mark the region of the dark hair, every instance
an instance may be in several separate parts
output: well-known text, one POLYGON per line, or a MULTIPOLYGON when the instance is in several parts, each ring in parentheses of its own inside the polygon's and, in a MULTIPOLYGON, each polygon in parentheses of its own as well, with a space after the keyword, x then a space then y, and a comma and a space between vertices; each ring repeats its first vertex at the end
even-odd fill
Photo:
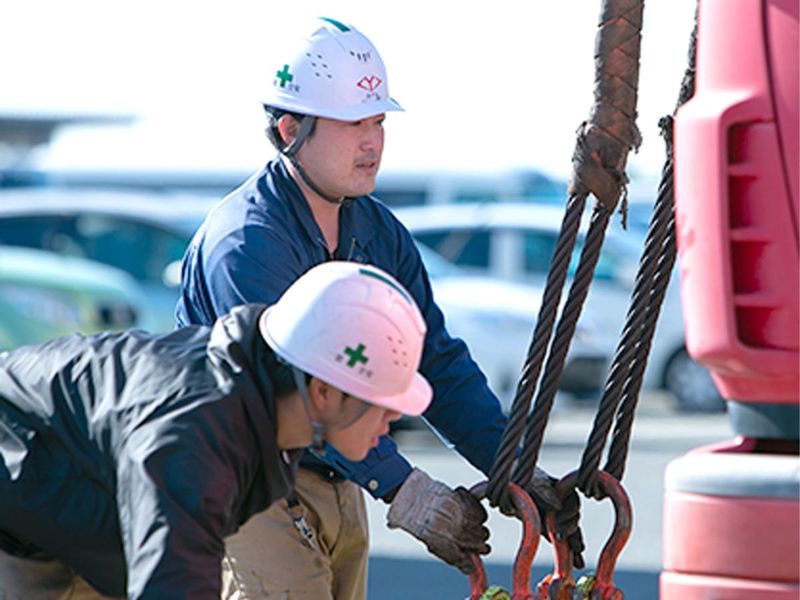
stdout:
MULTIPOLYGON (((279 356, 265 343, 266 350, 265 363, 265 367, 269 378, 273 386, 273 392, 276 398, 291 393, 297 389, 297 384, 294 375, 292 366, 279 356)), ((313 376, 298 369, 303 375, 307 385, 313 376)))
POLYGON ((278 356, 274 352, 270 347, 265 344, 267 348, 264 359, 266 372, 273 386, 273 390, 275 397, 280 397, 288 394, 297 389, 291 366, 278 356))
MULTIPOLYGON (((289 115, 299 123, 305 115, 264 104, 263 107, 267 116, 268 123, 265 132, 269 140, 278 151, 282 151, 286 145, 283 141, 280 134, 277 123, 280 118, 285 115, 289 115)), ((309 136, 313 133, 316 123, 313 124, 309 136)))

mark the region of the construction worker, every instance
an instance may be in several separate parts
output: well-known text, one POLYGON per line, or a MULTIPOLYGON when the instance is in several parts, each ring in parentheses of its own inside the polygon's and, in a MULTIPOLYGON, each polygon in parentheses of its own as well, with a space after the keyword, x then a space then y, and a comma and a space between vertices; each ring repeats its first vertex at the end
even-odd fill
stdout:
MULTIPOLYGON (((418 371, 426 325, 413 299, 391 276, 375 267, 332 261, 312 269, 291 286, 274 306, 245 305, 218 319, 212 327, 196 326, 160 336, 137 331, 66 337, 0 354, 0 599, 81 599, 126 596, 132 599, 219 599, 221 591, 224 540, 253 515, 291 493, 302 449, 311 444, 318 454, 334 451, 350 460, 362 460, 400 414, 419 415, 430 403, 432 389, 418 371), (357 354, 366 359, 363 365, 350 359, 357 354)), ((486 544, 485 512, 466 490, 458 496, 472 520, 466 526, 486 544)))
MULTIPOLYGON (((287 48, 269 64, 271 84, 263 101, 268 120, 267 135, 280 154, 212 209, 190 243, 182 266, 182 293, 175 312, 178 326, 209 323, 235 306, 247 302, 271 302, 312 266, 333 259, 375 264, 392 275, 409 291, 421 308, 428 330, 420 370, 434 387, 434 398, 424 417, 472 464, 488 474, 506 422, 500 405, 462 341, 447 334, 442 314, 432 296, 429 280, 411 236, 384 205, 372 197, 384 145, 384 113, 403 109, 389 94, 386 70, 376 47, 355 28, 331 19, 319 19, 296 48, 287 48)), ((385 435, 364 461, 354 462, 330 452, 323 459, 308 453, 301 459, 295 499, 279 502, 227 541, 226 590, 229 598, 273 598, 291 590, 290 598, 357 600, 365 598, 368 536, 366 510, 361 489, 390 504, 387 523, 417 536, 436 556, 468 573, 473 569, 468 555, 483 544, 463 532, 460 504, 451 498, 448 545, 433 537, 425 526, 449 491, 403 458, 391 438, 385 435), (298 510, 307 517, 317 541, 312 551, 291 524, 298 510)), ((527 488, 542 509, 560 509, 559 520, 575 551, 575 561, 582 566, 577 496, 572 494, 562 508, 548 476, 540 471, 527 488)))

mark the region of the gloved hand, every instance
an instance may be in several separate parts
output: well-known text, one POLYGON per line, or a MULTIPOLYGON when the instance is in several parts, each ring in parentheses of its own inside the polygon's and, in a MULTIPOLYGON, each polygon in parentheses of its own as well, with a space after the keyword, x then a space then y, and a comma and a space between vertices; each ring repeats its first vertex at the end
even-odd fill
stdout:
MULTIPOLYGON (((585 548, 582 532, 579 525, 580 515, 580 502, 577 492, 573 489, 563 500, 559 499, 555 489, 555 484, 557 480, 536 466, 531 480, 523 487, 534 501, 536 505, 542 520, 542 534, 549 541, 545 520, 546 512, 556 512, 556 526, 559 539, 566 538, 573 558, 573 566, 578 569, 584 568, 585 564, 582 555, 585 548)), ((509 504, 500 504, 500 509, 504 514, 513 515, 517 511, 509 504)))
POLYGON ((431 478, 422 470, 415 468, 398 490, 391 502, 387 517, 387 523, 390 528, 401 528, 423 542, 431 553, 469 575, 474 569, 470 559, 470 553, 488 554, 491 548, 486 542, 490 533, 484 525, 488 515, 478 500, 463 487, 452 489, 443 483, 431 478))

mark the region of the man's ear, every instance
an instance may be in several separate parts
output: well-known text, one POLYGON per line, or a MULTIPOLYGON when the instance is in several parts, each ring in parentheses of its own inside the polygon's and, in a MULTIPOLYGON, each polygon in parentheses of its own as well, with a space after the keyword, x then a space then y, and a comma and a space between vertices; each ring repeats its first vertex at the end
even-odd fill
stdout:
POLYGON ((333 399, 335 389, 325 382, 315 377, 311 377, 308 383, 309 400, 314 410, 320 413, 325 413, 333 399))
POLYGON ((290 144, 296 137, 299 125, 297 120, 292 116, 288 114, 284 114, 278 119, 277 124, 278 130, 284 145, 290 144))

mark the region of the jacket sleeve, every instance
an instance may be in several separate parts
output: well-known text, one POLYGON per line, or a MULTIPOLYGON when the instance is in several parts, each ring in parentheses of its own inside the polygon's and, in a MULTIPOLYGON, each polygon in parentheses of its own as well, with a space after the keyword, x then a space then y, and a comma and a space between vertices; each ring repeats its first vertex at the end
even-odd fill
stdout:
POLYGON ((133 434, 126 444, 118 462, 118 500, 120 524, 128 570, 128 597, 132 599, 219 599, 221 584, 221 563, 224 553, 223 533, 228 523, 236 482, 215 453, 209 450, 209 444, 187 443, 183 433, 175 431, 156 432, 154 426, 146 426, 133 434))
POLYGON ((424 415, 425 419, 451 442, 459 453, 485 474, 489 474, 506 422, 498 400, 488 386, 486 378, 470 355, 465 343, 460 339, 451 337, 446 329, 443 314, 435 302, 427 273, 413 239, 406 229, 398 224, 398 278, 414 297, 422 312, 428 327, 420 370, 432 385, 434 392, 433 401, 424 415))

